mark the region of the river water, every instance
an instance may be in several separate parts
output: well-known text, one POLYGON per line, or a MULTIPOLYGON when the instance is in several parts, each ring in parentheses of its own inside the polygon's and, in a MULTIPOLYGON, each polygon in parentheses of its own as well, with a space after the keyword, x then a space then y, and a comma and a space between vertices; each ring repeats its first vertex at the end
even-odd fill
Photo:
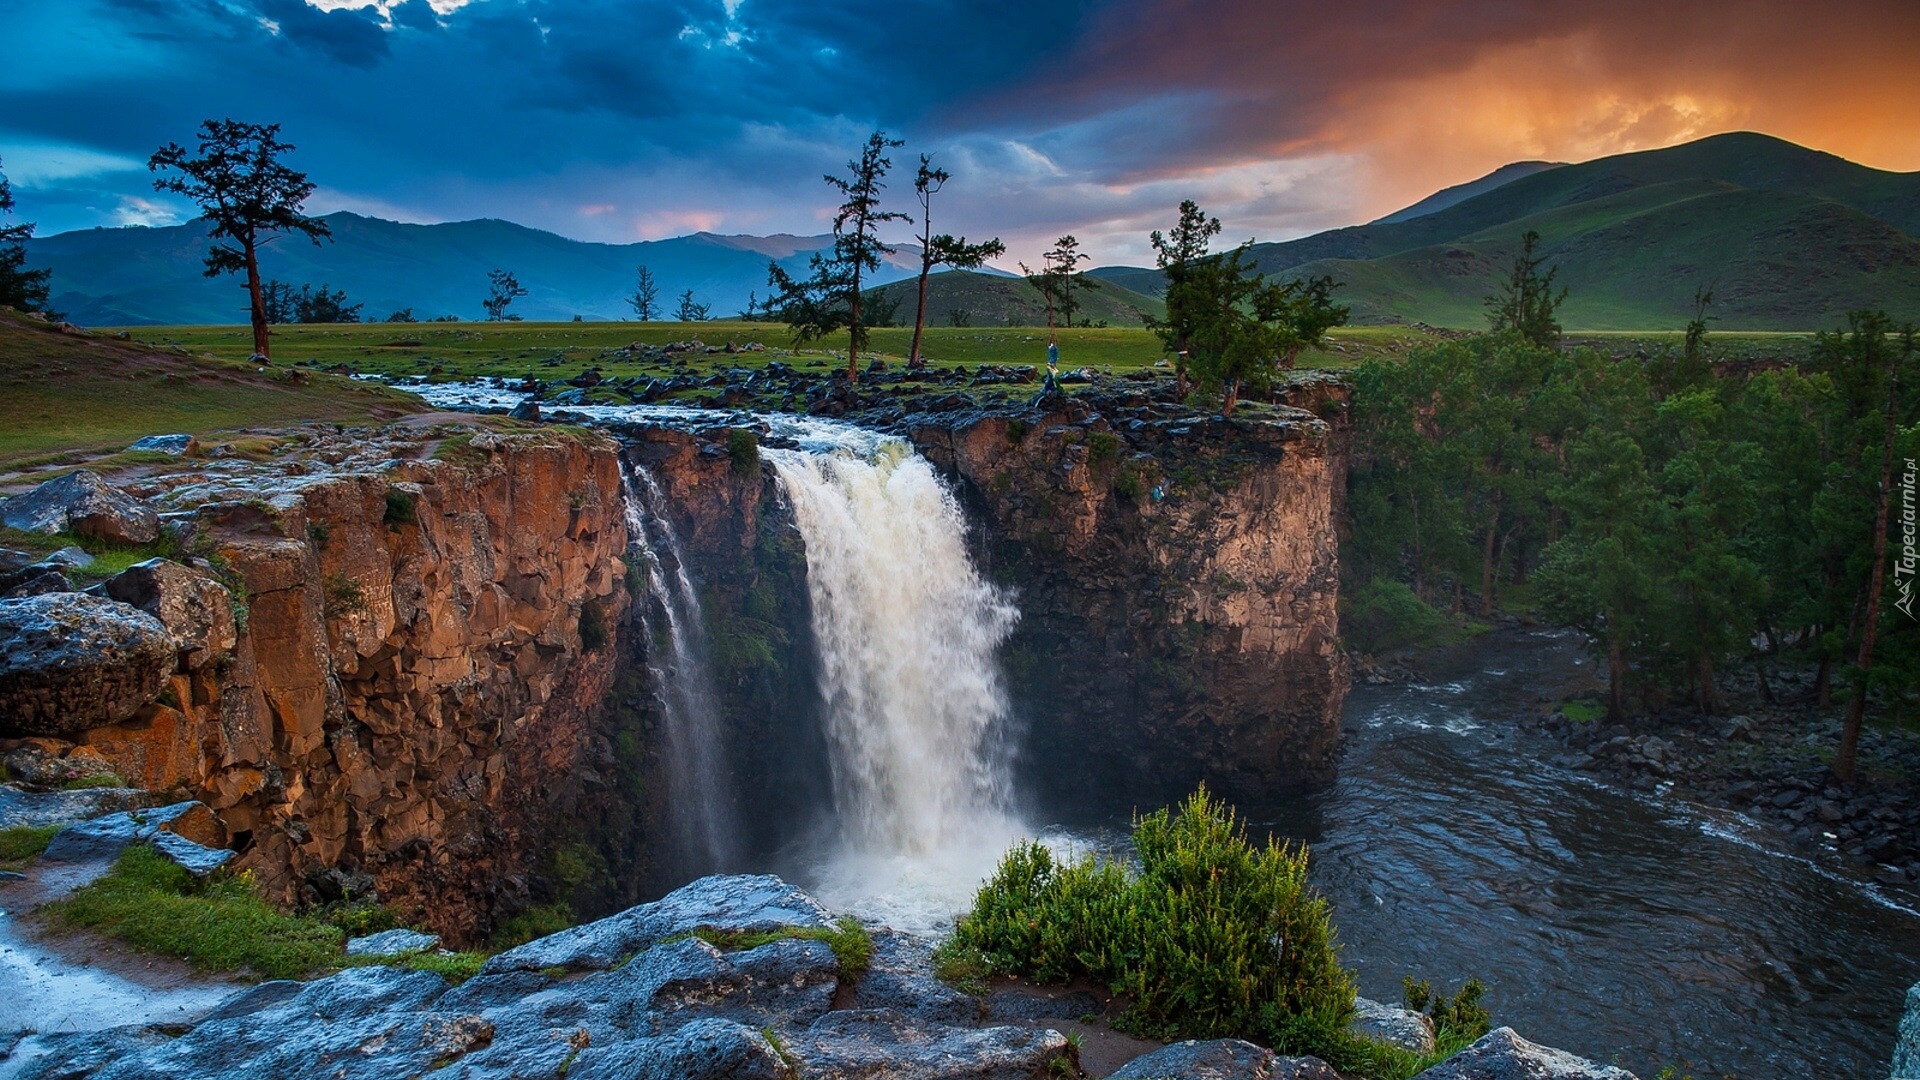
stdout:
POLYGON ((1517 733, 1511 719, 1536 699, 1584 684, 1584 652, 1570 635, 1505 631, 1434 665, 1429 683, 1355 687, 1345 707, 1346 739, 1337 783, 1303 803, 1258 814, 1276 831, 1311 842, 1315 879, 1333 904, 1346 958, 1367 996, 1395 1002, 1403 973, 1453 986, 1476 973, 1489 987, 1486 1001, 1497 1019, 1532 1039, 1652 1076, 1665 1064, 1682 1064, 1703 1079, 1885 1077, 1906 988, 1920 978, 1920 911, 1791 852, 1780 838, 1735 814, 1613 789, 1542 763, 1558 748, 1541 737, 1517 733))

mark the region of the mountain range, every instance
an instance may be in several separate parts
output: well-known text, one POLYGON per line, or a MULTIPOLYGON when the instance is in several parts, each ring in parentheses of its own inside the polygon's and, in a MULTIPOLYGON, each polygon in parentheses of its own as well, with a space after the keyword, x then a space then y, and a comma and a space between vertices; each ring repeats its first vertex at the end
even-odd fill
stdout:
MULTIPOLYGON (((1920 316, 1920 173, 1887 173, 1758 133, 1729 133, 1659 150, 1612 156, 1578 164, 1523 163, 1430 198, 1376 222, 1250 248, 1256 268, 1281 279, 1326 274, 1345 284, 1337 294, 1360 323, 1413 322, 1462 327, 1484 326, 1482 300, 1509 269, 1527 230, 1541 234, 1540 252, 1570 292, 1560 317, 1568 328, 1643 329, 1681 326, 1690 317, 1696 288, 1712 288, 1718 328, 1798 331, 1835 326, 1851 308, 1882 308, 1899 319, 1920 316)), ((1107 266, 1090 272, 1143 292, 1163 291, 1158 270, 1107 266)))
MULTIPOLYGON (((1730 133, 1667 148, 1568 164, 1517 162, 1369 223, 1251 247, 1255 267, 1279 279, 1330 274, 1357 323, 1423 322, 1460 328, 1484 325, 1482 301, 1508 270, 1527 230, 1541 234, 1541 252, 1569 291, 1561 322, 1579 330, 1677 328, 1690 317, 1696 289, 1712 288, 1719 329, 1800 330, 1836 325, 1852 307, 1881 308, 1902 319, 1920 315, 1920 173, 1887 173, 1759 133, 1730 133)), ((799 271, 829 236, 725 236, 708 233, 623 245, 583 242, 494 219, 415 226, 342 212, 326 216, 335 239, 321 246, 282 236, 261 256, 264 277, 342 289, 370 320, 407 307, 418 318, 479 316, 490 269, 508 268, 529 291, 512 309, 529 320, 626 319, 637 265, 647 264, 658 283, 664 318, 687 289, 716 316, 730 316, 766 290, 768 260, 799 271)), ((180 226, 81 230, 30 240, 29 263, 53 269, 53 305, 77 322, 94 325, 244 322, 245 300, 236 277, 204 278, 205 224, 197 221, 180 226)), ((958 309, 978 326, 1044 318, 1024 282, 993 281, 989 274, 936 274, 929 287, 933 322, 958 309)), ((1117 287, 1090 295, 1086 318, 1124 325, 1156 311, 1165 280, 1157 269, 1110 265, 1089 272, 1117 287)), ((912 278, 918 250, 904 245, 872 279, 875 287, 912 278)))

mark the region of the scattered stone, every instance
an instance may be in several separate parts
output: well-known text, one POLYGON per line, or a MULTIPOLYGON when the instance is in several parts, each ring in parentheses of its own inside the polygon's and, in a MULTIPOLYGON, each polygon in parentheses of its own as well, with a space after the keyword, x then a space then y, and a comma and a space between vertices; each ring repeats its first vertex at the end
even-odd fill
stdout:
POLYGON ((50 535, 67 532, 108 541, 135 545, 152 543, 158 536, 158 517, 152 509, 112 487, 90 470, 79 470, 7 500, 0 508, 0 522, 13 529, 50 535))
POLYGON ((70 758, 67 753, 71 748, 50 739, 29 739, 7 753, 4 762, 8 777, 15 782, 35 787, 54 788, 97 777, 111 775, 111 768, 91 754, 70 758))
POLYGON ((529 422, 538 422, 541 418, 541 412, 538 398, 529 396, 513 407, 508 414, 511 419, 529 422))
POLYGON ((1633 1074, 1617 1067, 1602 1065, 1563 1051, 1537 1045, 1520 1037, 1509 1027, 1501 1027, 1491 1032, 1449 1059, 1418 1074, 1413 1080, 1638 1080, 1633 1074))
POLYGON ((37 565, 0 576, 0 599, 13 599, 73 591, 72 583, 60 570, 52 567, 37 565))
POLYGON ((344 949, 348 956, 400 957, 437 949, 442 941, 439 935, 400 928, 348 940, 344 949))
POLYGON ((199 448, 196 439, 191 434, 150 435, 126 447, 129 452, 140 451, 159 452, 177 456, 195 454, 199 448))
POLYGON ((0 733, 59 735, 124 722, 158 697, 177 663, 175 641, 166 626, 152 616, 120 602, 74 593, 58 593, 0 601, 0 733))
POLYGON ((1433 1053, 1436 1036, 1432 1019, 1423 1013, 1362 998, 1355 997, 1355 1017, 1348 1027, 1355 1034, 1420 1054, 1433 1053))

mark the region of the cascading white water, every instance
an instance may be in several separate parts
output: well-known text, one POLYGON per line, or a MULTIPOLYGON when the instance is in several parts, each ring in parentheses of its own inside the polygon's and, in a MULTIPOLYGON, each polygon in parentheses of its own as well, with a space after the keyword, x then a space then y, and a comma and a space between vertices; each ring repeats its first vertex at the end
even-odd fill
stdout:
POLYGON ((825 899, 908 926, 938 922, 960 906, 1020 828, 1012 817, 1004 740, 1009 707, 995 653, 1018 619, 1017 608, 978 573, 965 547, 965 520, 955 499, 928 462, 902 441, 850 427, 813 423, 804 432, 803 450, 766 449, 806 545, 808 584, 833 771, 839 845, 814 883, 825 899))
POLYGON ((707 872, 728 868, 737 825, 729 802, 720 714, 708 659, 703 613, 698 596, 686 571, 684 553, 674 528, 664 513, 665 497, 653 475, 637 464, 624 472, 626 522, 632 551, 643 561, 651 603, 642 606, 649 639, 649 668, 660 691, 665 730, 669 817, 681 854, 707 872), (663 629, 666 649, 659 649, 663 629))

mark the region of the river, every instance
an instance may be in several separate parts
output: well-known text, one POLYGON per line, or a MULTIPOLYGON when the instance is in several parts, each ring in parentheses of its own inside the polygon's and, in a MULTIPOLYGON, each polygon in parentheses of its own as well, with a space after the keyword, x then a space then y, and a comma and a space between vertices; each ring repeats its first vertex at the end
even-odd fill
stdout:
POLYGON ((1497 1022, 1510 1024, 1528 1038, 1652 1076, 1665 1064, 1678 1064, 1705 1080, 1885 1076, 1906 988, 1920 978, 1920 912, 1791 851, 1782 838, 1731 812, 1621 791, 1542 763, 1559 748, 1544 738, 1518 732, 1511 719, 1536 699, 1584 683, 1584 652, 1571 635, 1502 631, 1429 666, 1429 683, 1356 687, 1346 702, 1344 751, 1336 784, 1300 804, 1260 815, 1277 831, 1312 843, 1315 880, 1333 903, 1347 963, 1358 971, 1362 994, 1397 1001, 1403 973, 1451 986, 1477 973, 1497 1022))

